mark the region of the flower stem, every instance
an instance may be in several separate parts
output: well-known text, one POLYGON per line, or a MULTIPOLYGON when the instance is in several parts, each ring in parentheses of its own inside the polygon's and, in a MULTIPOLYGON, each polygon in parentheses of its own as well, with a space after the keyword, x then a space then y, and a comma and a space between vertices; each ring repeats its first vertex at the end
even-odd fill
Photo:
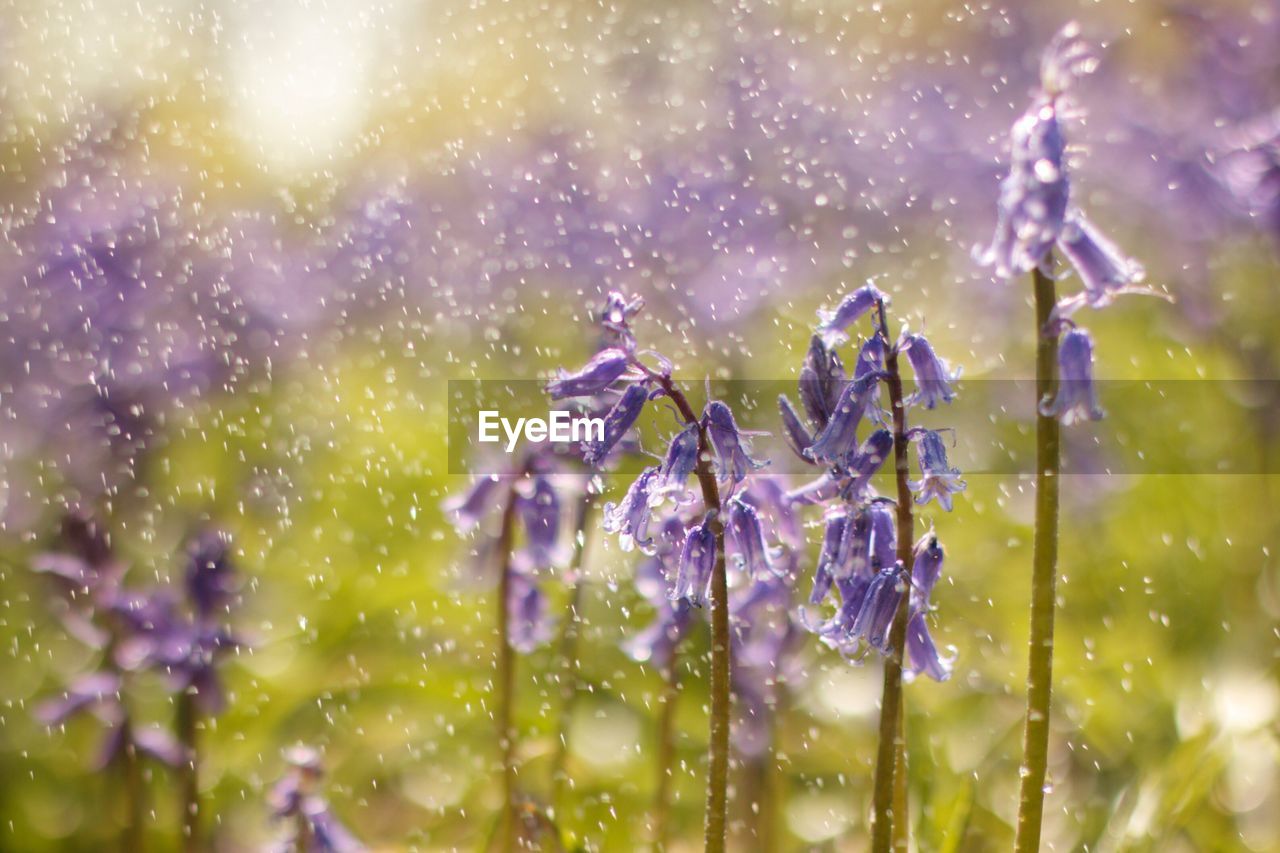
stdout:
POLYGON ((1036 495, 1027 697, 1020 801, 1015 848, 1020 853, 1030 853, 1039 849, 1045 790, 1051 698, 1054 616, 1056 589, 1060 463, 1060 426, 1056 417, 1039 413, 1039 402, 1054 395, 1057 381, 1056 355, 1058 335, 1049 322, 1056 300, 1054 280, 1038 269, 1033 272, 1037 347, 1036 352, 1036 463, 1036 495))
POLYGON ((121 756, 127 814, 127 824, 121 840, 123 850, 133 853, 141 853, 144 849, 144 844, 146 797, 144 780, 142 774, 140 757, 134 739, 132 725, 126 716, 123 733, 124 745, 121 756))
POLYGON ((178 695, 175 724, 184 759, 183 763, 179 769, 182 810, 182 850, 193 853, 202 849, 199 833, 199 782, 198 777, 199 755, 196 725, 197 718, 196 695, 193 688, 187 688, 178 695))
POLYGON ((721 503, 712 461, 712 450, 707 432, 682 392, 667 375, 658 377, 661 385, 687 423, 699 425, 698 460, 695 472, 701 488, 705 512, 716 543, 716 557, 710 584, 711 622, 711 672, 710 755, 707 788, 704 848, 707 853, 723 853, 726 844, 730 717, 730 684, 731 656, 724 526, 720 517, 721 503))
MULTIPOLYGON (((891 653, 885 657, 878 747, 873 786, 872 849, 878 853, 885 853, 892 848, 906 849, 908 833, 905 805, 905 746, 903 740, 902 672, 909 596, 904 594, 894 617, 889 638, 891 653), (896 780, 900 773, 904 777, 901 783, 896 780)), ((911 566, 914 537, 914 523, 909 478, 908 442, 903 388, 897 352, 889 338, 884 305, 882 301, 878 307, 880 333, 885 343, 885 369, 893 420, 897 519, 897 559, 905 571, 911 566)))
POLYGON ((497 629, 499 637, 496 680, 496 726, 502 766, 502 810, 500 815, 498 840, 500 851, 515 850, 515 821, 516 771, 514 757, 513 701, 515 660, 509 634, 509 600, 511 584, 511 561, 516 513, 516 478, 513 482, 503 513, 497 546, 499 565, 499 579, 497 593, 497 629))
POLYGON ((568 730, 577 698, 579 669, 578 648, 580 626, 579 613, 582 597, 582 581, 580 574, 585 548, 585 535, 595 503, 595 497, 587 487, 580 500, 575 521, 574 556, 569 572, 572 586, 559 641, 560 658, 562 663, 561 682, 561 709, 558 722, 558 732, 551 770, 551 803, 557 821, 562 821, 562 804, 563 790, 568 779, 565 769, 568 750, 568 730))
POLYGON ((672 659, 665 668, 658 725, 657 769, 658 773, 654 804, 653 830, 655 851, 666 851, 669 842, 670 826, 671 793, 675 767, 675 713, 680 687, 679 668, 674 649, 672 659))

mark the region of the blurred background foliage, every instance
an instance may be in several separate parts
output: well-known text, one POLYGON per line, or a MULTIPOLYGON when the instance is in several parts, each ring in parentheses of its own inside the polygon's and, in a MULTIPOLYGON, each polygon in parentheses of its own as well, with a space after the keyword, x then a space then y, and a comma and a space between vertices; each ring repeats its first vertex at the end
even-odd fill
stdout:
MULTIPOLYGON (((49 587, 28 569, 68 504, 94 507, 108 522, 138 584, 175 576, 185 536, 208 520, 230 531, 247 588, 235 623, 252 644, 226 663, 229 708, 208 726, 202 782, 218 850, 253 849, 275 835, 264 792, 284 771, 283 748, 302 741, 323 748, 335 811, 375 849, 478 847, 499 801, 490 699, 494 648, 492 583, 442 516, 440 500, 467 485, 445 465, 447 378, 534 378, 589 355, 589 306, 611 287, 647 297, 644 333, 693 379, 794 377, 818 307, 875 274, 901 314, 972 377, 1028 377, 1032 353, 1027 289, 992 283, 969 257, 993 222, 1004 135, 1034 81, 1036 51, 1068 17, 1108 44, 1102 72, 1083 86, 1077 192, 1177 303, 1135 299, 1091 320, 1102 376, 1134 380, 1276 380, 1280 147, 1248 146, 1280 103, 1280 8, 1271 2, 1014 4, 1011 9, 946 2, 873 3, 267 2, 12 2, 0 13, 0 254, 0 640, 0 849, 99 850, 120 832, 110 777, 91 771, 97 732, 86 722, 48 731, 30 711, 92 660, 52 616, 49 587)), ((1058 850, 1276 849, 1280 820, 1276 458, 1280 409, 1271 395, 1228 407, 1193 404, 1170 420, 1129 412, 1072 437, 1101 454, 1122 434, 1159 466, 1213 468, 1214 440, 1257 450, 1253 473, 1072 477, 1065 481, 1054 732, 1045 838, 1058 850)), ((975 473, 953 516, 935 519, 950 553, 935 637, 959 652, 952 680, 908 687, 912 820, 920 850, 1006 850, 1012 838, 1025 673, 1032 502, 1027 478, 975 473)), ((587 534, 580 695, 568 724, 571 806, 557 818, 571 844, 607 851, 647 839, 661 679, 618 648, 649 619, 631 580, 635 561, 593 529, 587 534)), ((862 849, 880 688, 878 666, 854 668, 810 639, 779 714, 772 800, 785 849, 862 849)), ((681 848, 699 845, 706 732, 706 630, 699 626, 683 660, 674 820, 681 848)), ((545 798, 560 713, 559 659, 549 647, 519 660, 521 785, 545 798)), ((166 770, 150 768, 154 849, 174 847, 177 805, 166 770)), ((167 723, 173 712, 163 685, 144 681, 137 697, 141 719, 167 723)), ((991 441, 1025 442, 1028 425, 992 413, 991 441)), ((749 850, 756 816, 738 806, 735 843, 749 850)), ((568 592, 551 583, 552 612, 562 613, 568 592)))

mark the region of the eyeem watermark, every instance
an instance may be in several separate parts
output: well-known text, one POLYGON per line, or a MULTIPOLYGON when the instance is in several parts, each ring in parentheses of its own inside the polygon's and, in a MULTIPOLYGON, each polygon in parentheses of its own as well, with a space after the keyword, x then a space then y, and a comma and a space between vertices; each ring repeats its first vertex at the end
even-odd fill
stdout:
POLYGON ((541 443, 549 441, 554 443, 603 441, 605 429, 604 418, 575 415, 568 411, 558 410, 549 412, 547 418, 505 418, 497 410, 481 410, 478 414, 478 433, 477 440, 481 443, 498 443, 502 440, 499 429, 506 439, 505 449, 507 453, 513 453, 522 435, 528 443, 541 443))

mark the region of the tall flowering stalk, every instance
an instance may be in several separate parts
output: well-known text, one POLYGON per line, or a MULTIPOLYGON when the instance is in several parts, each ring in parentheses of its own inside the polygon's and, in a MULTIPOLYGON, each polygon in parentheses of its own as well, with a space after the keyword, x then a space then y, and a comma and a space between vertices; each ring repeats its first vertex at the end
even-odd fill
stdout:
POLYGON ((1141 286, 1145 271, 1098 231, 1074 202, 1068 177, 1067 146, 1062 123, 1075 109, 1067 94, 1077 81, 1097 68, 1097 58, 1073 22, 1058 32, 1041 57, 1040 82, 1029 109, 1012 127, 1010 173, 1001 184, 998 219, 994 240, 978 257, 1002 278, 1031 274, 1035 308, 1037 417, 1036 422, 1036 495, 1027 694, 1020 800, 1015 850, 1032 851, 1039 849, 1046 783, 1050 719, 1059 522, 1060 425, 1102 418, 1093 383, 1093 348, 1091 336, 1069 318, 1081 307, 1102 308, 1124 293, 1164 295, 1141 286), (1054 270, 1054 248, 1075 270, 1082 287, 1077 294, 1058 300, 1054 270))
POLYGON ((903 333, 895 342, 889 335, 885 297, 870 284, 845 297, 835 310, 820 312, 821 325, 811 343, 799 380, 803 417, 785 395, 778 400, 789 445, 801 459, 823 470, 818 479, 789 493, 792 503, 824 505, 824 534, 809 604, 820 605, 835 587, 841 601, 834 617, 814 629, 823 641, 857 663, 872 649, 885 658, 878 751, 873 783, 872 846, 877 852, 908 845, 902 699, 903 680, 923 673, 940 682, 950 676, 951 661, 941 657, 928 630, 929 595, 941 572, 942 549, 932 531, 915 542, 913 505, 935 500, 949 511, 953 494, 965 488, 958 471, 948 465, 943 437, 936 431, 908 426, 908 406, 931 409, 954 398, 954 374, 923 335, 903 333), (853 376, 848 379, 836 348, 848 339, 848 329, 865 316, 872 317, 872 333, 858 348, 853 376), (870 481, 893 453, 895 499, 877 497, 870 481), (911 366, 918 390, 906 397, 899 363, 902 356, 911 366), (918 444, 921 480, 910 481, 910 447, 918 444), (886 422, 878 404, 881 386, 887 391, 891 420, 886 422), (859 427, 865 419, 877 425, 860 442, 859 427))
POLYGON ((621 502, 604 507, 605 532, 616 533, 625 551, 637 547, 650 554, 658 547, 650 533, 653 511, 674 499, 678 523, 670 526, 670 534, 680 540, 675 586, 669 597, 699 609, 710 600, 711 620, 710 748, 706 807, 705 848, 723 852, 726 844, 732 656, 726 552, 726 512, 735 513, 735 492, 750 472, 762 465, 751 457, 746 433, 739 429, 731 410, 724 402, 709 400, 699 415, 672 376, 673 363, 659 354, 639 351, 630 323, 643 307, 642 301, 611 292, 601 316, 607 344, 578 372, 564 372, 547 386, 553 400, 616 393, 618 400, 608 415, 605 443, 622 439, 647 402, 664 398, 672 403, 679 425, 661 465, 647 468, 636 479, 621 502), (694 510, 685 490, 690 476, 699 484, 701 507, 694 510))

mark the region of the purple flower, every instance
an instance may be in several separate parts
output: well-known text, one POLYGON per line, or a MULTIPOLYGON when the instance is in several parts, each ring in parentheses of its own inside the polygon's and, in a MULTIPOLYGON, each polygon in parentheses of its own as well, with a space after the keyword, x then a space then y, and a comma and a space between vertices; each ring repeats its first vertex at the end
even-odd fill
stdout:
POLYGON ((188 544, 188 560, 185 579, 188 596, 198 617, 204 619, 211 617, 216 611, 225 609, 234 600, 238 584, 236 574, 228 553, 229 540, 225 533, 215 530, 205 530, 188 544))
POLYGON ((299 849, 298 831, 278 848, 282 853, 287 850, 293 853, 358 853, 366 849, 337 819, 319 788, 324 773, 319 753, 312 748, 299 746, 289 750, 286 757, 291 767, 269 793, 268 800, 277 819, 295 819, 305 824, 306 849, 299 849))
POLYGON ((826 426, 832 414, 836 411, 845 381, 845 372, 838 355, 823 342, 822 338, 815 335, 811 340, 798 380, 800 400, 812 423, 819 431, 826 426))
POLYGON ((493 475, 485 475, 475 479, 469 489, 464 494, 452 496, 443 502, 442 507, 446 514, 452 516, 454 527, 460 533, 465 533, 475 528, 489 511, 496 505, 499 492, 505 480, 493 475))
POLYGON ((818 312, 820 323, 817 330, 827 346, 835 346, 847 340, 846 330, 886 297, 876 288, 869 283, 843 298, 835 309, 823 309, 818 312))
POLYGON ((621 397, 604 418, 603 436, 602 440, 588 444, 583 459, 588 465, 598 466, 631 428, 639 417, 648 398, 648 388, 643 384, 637 383, 628 386, 621 397))
POLYGON ((557 400, 570 397, 588 397, 601 393, 626 373, 630 362, 630 355, 622 349, 614 348, 606 348, 595 355, 581 370, 572 374, 562 371, 560 376, 547 384, 546 389, 553 400, 557 400))
POLYGON ((561 500, 549 476, 537 473, 529 480, 522 482, 515 495, 516 507, 525 529, 527 537, 527 547, 531 561, 536 568, 547 568, 559 561, 562 556, 559 544, 561 525, 561 500))
POLYGON ((612 291, 607 295, 605 305, 600 315, 600 322, 606 333, 605 337, 610 346, 616 346, 630 352, 635 349, 636 341, 629 322, 643 309, 644 301, 642 297, 628 298, 619 292, 612 291))
POLYGON ((1042 415, 1056 417, 1069 426, 1080 421, 1101 419, 1105 414, 1098 403, 1093 378, 1093 344, 1088 332, 1082 328, 1071 327, 1062 336, 1058 351, 1059 378, 1054 399, 1041 401, 1039 408, 1042 415))
POLYGON ((692 622, 693 608, 687 600, 671 601, 667 593, 667 565, 677 559, 682 550, 686 534, 682 523, 673 516, 667 519, 658 538, 660 544, 654 556, 642 562, 637 570, 636 587, 656 611, 652 624, 623 643, 623 650, 631 659, 639 663, 649 663, 663 670, 671 663, 676 648, 686 635, 692 622))
POLYGON ((803 486, 786 492, 786 500, 792 504, 807 505, 814 505, 822 503, 837 497, 840 493, 844 484, 841 478, 831 471, 827 471, 817 478, 803 486))
MULTIPOLYGON (((877 499, 868 503, 860 513, 866 518, 866 555, 870 562, 870 569, 876 571, 892 565, 896 560, 896 521, 893 503, 886 499, 877 499)), ((855 553, 854 568, 858 571, 864 571, 867 567, 860 564, 855 553)))
POLYGON ((916 504, 924 504, 935 497, 944 510, 951 511, 953 504, 952 495, 964 490, 966 486, 958 469, 950 467, 941 435, 933 430, 920 429, 911 431, 919 449, 919 462, 922 478, 909 484, 911 489, 916 493, 916 504))
POLYGON ((816 462, 840 464, 849 458, 857 446, 857 429, 879 379, 879 374, 869 374, 860 379, 845 384, 830 418, 807 451, 809 457, 816 462))
POLYGON ((871 479, 880 469, 893 452, 894 440, 892 433, 886 429, 877 429, 868 436, 849 463, 848 474, 853 477, 846 489, 846 494, 852 497, 860 497, 866 493, 871 479))
POLYGON ((811 462, 805 453, 814 441, 812 436, 786 395, 779 395, 778 402, 783 424, 783 436, 791 450, 804 461, 811 462))
POLYGON ((899 565, 893 564, 878 572, 867 590, 862 606, 849 632, 852 638, 858 638, 885 654, 890 653, 889 635, 893 620, 905 590, 899 565))
POLYGON ((709 583, 716 559, 716 538, 711 526, 711 519, 707 519, 689 531, 681 553, 675 587, 670 596, 673 601, 685 601, 696 607, 702 607, 706 599, 709 583))
POLYGON ((922 674, 938 682, 946 681, 950 676, 954 659, 942 659, 929 631, 926 614, 922 612, 915 612, 910 616, 907 627, 906 644, 906 654, 907 658, 904 675, 912 680, 922 674))
POLYGON ((847 526, 851 523, 848 511, 841 506, 828 512, 825 519, 824 532, 815 573, 813 586, 809 599, 810 604, 817 605, 825 599, 836 576, 843 574, 839 560, 847 526))
MULTIPOLYGON (((875 334, 865 340, 856 358, 853 377, 855 381, 872 374, 883 374, 885 357, 885 342, 883 336, 875 334)), ((878 384, 870 397, 868 403, 868 413, 873 420, 880 424, 883 420, 879 404, 880 392, 878 384)))
POLYGON ((530 653, 551 639, 552 628, 548 615, 548 604, 544 594, 533 576, 527 573, 513 570, 510 574, 508 601, 509 624, 508 628, 511 647, 522 653, 530 653))
POLYGON ((658 505, 669 495, 684 495, 686 488, 686 482, 695 469, 698 461, 699 429, 697 424, 689 424, 674 436, 670 444, 660 472, 657 485, 650 498, 650 505, 658 505))
POLYGON ((47 726, 56 726, 85 711, 95 709, 106 716, 108 720, 114 722, 123 716, 120 694, 122 683, 119 675, 108 671, 96 671, 78 677, 68 686, 61 697, 43 702, 35 709, 35 717, 47 726))
POLYGON ((939 401, 949 403, 955 396, 950 384, 958 378, 958 372, 953 373, 945 361, 937 355, 928 341, 922 335, 911 334, 904 337, 902 347, 906 352, 916 380, 917 390, 908 402, 912 404, 921 403, 928 409, 933 409, 939 401))
POLYGON ((933 588, 941 575, 945 554, 935 533, 930 532, 924 535, 916 544, 914 550, 912 576, 911 607, 916 610, 927 610, 929 606, 929 599, 933 588))
POLYGON ((1081 213, 1074 213, 1056 242, 1058 247, 1080 277, 1084 290, 1077 298, 1065 300, 1058 314, 1067 313, 1077 305, 1084 304, 1096 309, 1108 306, 1117 296, 1131 292, 1153 293, 1153 291, 1135 287, 1145 278, 1145 271, 1141 264, 1123 255, 1117 246, 1104 236, 1081 213))
POLYGON ((659 474, 657 467, 649 467, 639 474, 620 503, 609 502, 604 505, 602 526, 607 533, 618 533, 620 546, 623 551, 631 551, 637 544, 645 551, 652 545, 652 540, 648 538, 651 499, 659 474))
POLYGON ((749 577, 755 579, 775 575, 776 571, 772 563, 772 557, 766 544, 762 525, 757 510, 740 495, 728 501, 728 522, 726 529, 730 540, 734 545, 737 555, 749 577))
POLYGON ((745 439, 746 433, 740 431, 728 406, 721 401, 712 401, 706 407, 702 420, 717 460, 717 475, 720 480, 735 485, 743 481, 748 471, 762 468, 766 463, 755 460, 749 454, 750 448, 745 439))

